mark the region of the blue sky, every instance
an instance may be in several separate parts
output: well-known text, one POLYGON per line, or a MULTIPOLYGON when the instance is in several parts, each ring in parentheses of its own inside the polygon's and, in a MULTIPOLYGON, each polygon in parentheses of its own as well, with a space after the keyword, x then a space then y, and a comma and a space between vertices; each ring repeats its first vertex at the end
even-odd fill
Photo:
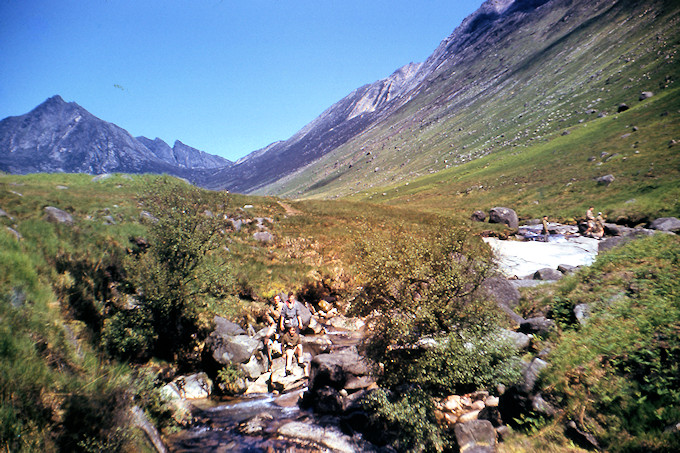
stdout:
POLYGON ((135 136, 160 137, 171 145, 178 139, 193 147, 234 160, 277 140, 285 140, 354 89, 387 76, 406 63, 424 61, 460 23, 480 6, 483 0, 363 0, 274 0, 0 0, 0 118, 25 114, 52 95, 60 94, 66 101, 76 102, 98 117, 121 126, 135 136))

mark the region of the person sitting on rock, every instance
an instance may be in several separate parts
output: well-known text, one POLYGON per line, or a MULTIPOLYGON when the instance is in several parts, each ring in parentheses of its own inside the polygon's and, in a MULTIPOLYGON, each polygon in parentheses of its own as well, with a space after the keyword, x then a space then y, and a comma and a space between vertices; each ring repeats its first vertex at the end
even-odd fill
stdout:
POLYGON ((284 305, 280 294, 275 294, 273 302, 273 306, 270 306, 266 315, 266 319, 269 325, 268 329, 263 340, 268 360, 269 360, 269 369, 271 369, 273 360, 272 353, 272 348, 274 340, 276 336, 277 326, 279 323, 280 313, 283 306, 284 305))
POLYGON ((591 236, 596 227, 595 222, 596 224, 596 220, 593 212, 594 208, 593 206, 590 206, 586 212, 587 229, 586 230, 584 234, 586 236, 591 236))
POLYGON ((594 224, 595 222, 594 228, 592 232, 592 236, 599 239, 603 237, 604 235, 604 218, 601 211, 600 213, 599 211, 597 218, 596 218, 594 224))
POLYGON ((303 354, 303 350, 301 342, 301 338, 295 326, 290 325, 287 330, 283 335, 281 339, 282 344, 285 357, 286 357, 286 374, 290 374, 292 369, 292 364, 293 356, 297 356, 297 363, 304 368, 304 364, 302 356, 303 354))

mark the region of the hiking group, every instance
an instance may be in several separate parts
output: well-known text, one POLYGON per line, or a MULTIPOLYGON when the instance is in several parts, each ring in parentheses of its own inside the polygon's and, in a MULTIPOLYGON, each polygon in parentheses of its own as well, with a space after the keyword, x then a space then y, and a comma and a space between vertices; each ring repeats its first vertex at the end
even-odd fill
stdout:
POLYGON ((293 358, 296 358, 297 364, 307 371, 303 359, 303 349, 300 335, 300 331, 303 327, 302 314, 302 310, 300 304, 296 299, 292 292, 288 294, 280 293, 275 295, 273 303, 268 312, 269 327, 266 335, 264 339, 265 348, 269 362, 269 370, 271 371, 273 361, 272 352, 274 345, 274 341, 278 338, 281 345, 281 353, 285 356, 286 362, 285 370, 287 375, 292 373, 293 358))
POLYGON ((590 206, 586 212, 586 223, 587 227, 584 233, 584 237, 585 236, 601 239, 604 235, 604 218, 602 212, 598 212, 597 218, 594 214, 594 207, 590 206))

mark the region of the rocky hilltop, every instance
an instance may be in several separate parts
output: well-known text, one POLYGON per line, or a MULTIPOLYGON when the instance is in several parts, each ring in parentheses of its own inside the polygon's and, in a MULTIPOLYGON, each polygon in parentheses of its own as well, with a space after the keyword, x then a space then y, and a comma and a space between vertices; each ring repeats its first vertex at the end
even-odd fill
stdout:
POLYGON ((160 139, 150 140, 143 137, 135 138, 119 126, 99 119, 74 102, 66 102, 58 95, 50 98, 27 114, 15 117, 8 117, 0 122, 0 170, 18 174, 41 172, 59 172, 100 174, 113 172, 134 173, 166 173, 182 177, 191 177, 192 170, 226 166, 232 164, 228 160, 197 150, 177 141, 172 149, 160 139))

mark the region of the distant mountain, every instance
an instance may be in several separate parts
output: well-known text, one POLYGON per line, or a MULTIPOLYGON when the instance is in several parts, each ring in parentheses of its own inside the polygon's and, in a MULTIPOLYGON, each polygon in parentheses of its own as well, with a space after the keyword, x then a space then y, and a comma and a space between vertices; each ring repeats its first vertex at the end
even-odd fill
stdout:
POLYGON ((136 139, 145 146, 157 157, 169 163, 182 168, 193 169, 212 169, 232 166, 232 162, 219 156, 213 155, 186 145, 177 139, 172 148, 160 138, 153 140, 141 136, 136 139))
POLYGON ((680 77, 678 66, 680 3, 673 0, 650 0, 643 2, 624 0, 488 0, 453 31, 423 64, 408 64, 387 78, 359 88, 335 104, 292 137, 246 156, 231 167, 203 174, 199 183, 212 188, 228 188, 235 191, 290 196, 342 196, 432 173, 505 149, 526 147, 578 124, 596 120, 598 116, 616 113, 619 104, 636 102, 642 91, 662 91, 680 77))
POLYGON ((400 68, 387 78, 359 88, 343 99, 329 108, 313 121, 287 140, 274 143, 265 148, 254 152, 236 162, 232 167, 220 169, 211 173, 207 173, 199 180, 199 184, 209 188, 218 189, 226 188, 238 192, 252 192, 276 181, 296 171, 349 141, 368 129, 375 121, 377 115, 397 97, 403 95, 411 86, 421 64, 411 64, 400 68))
POLYGON ((189 147, 178 141, 172 149, 160 139, 153 141, 142 137, 137 139, 116 125, 99 119, 74 102, 67 103, 58 95, 50 98, 27 114, 15 117, 8 117, 0 122, 0 170, 18 174, 41 172, 79 172, 97 174, 114 172, 133 173, 166 173, 191 179, 194 170, 232 165, 228 160, 189 147))

